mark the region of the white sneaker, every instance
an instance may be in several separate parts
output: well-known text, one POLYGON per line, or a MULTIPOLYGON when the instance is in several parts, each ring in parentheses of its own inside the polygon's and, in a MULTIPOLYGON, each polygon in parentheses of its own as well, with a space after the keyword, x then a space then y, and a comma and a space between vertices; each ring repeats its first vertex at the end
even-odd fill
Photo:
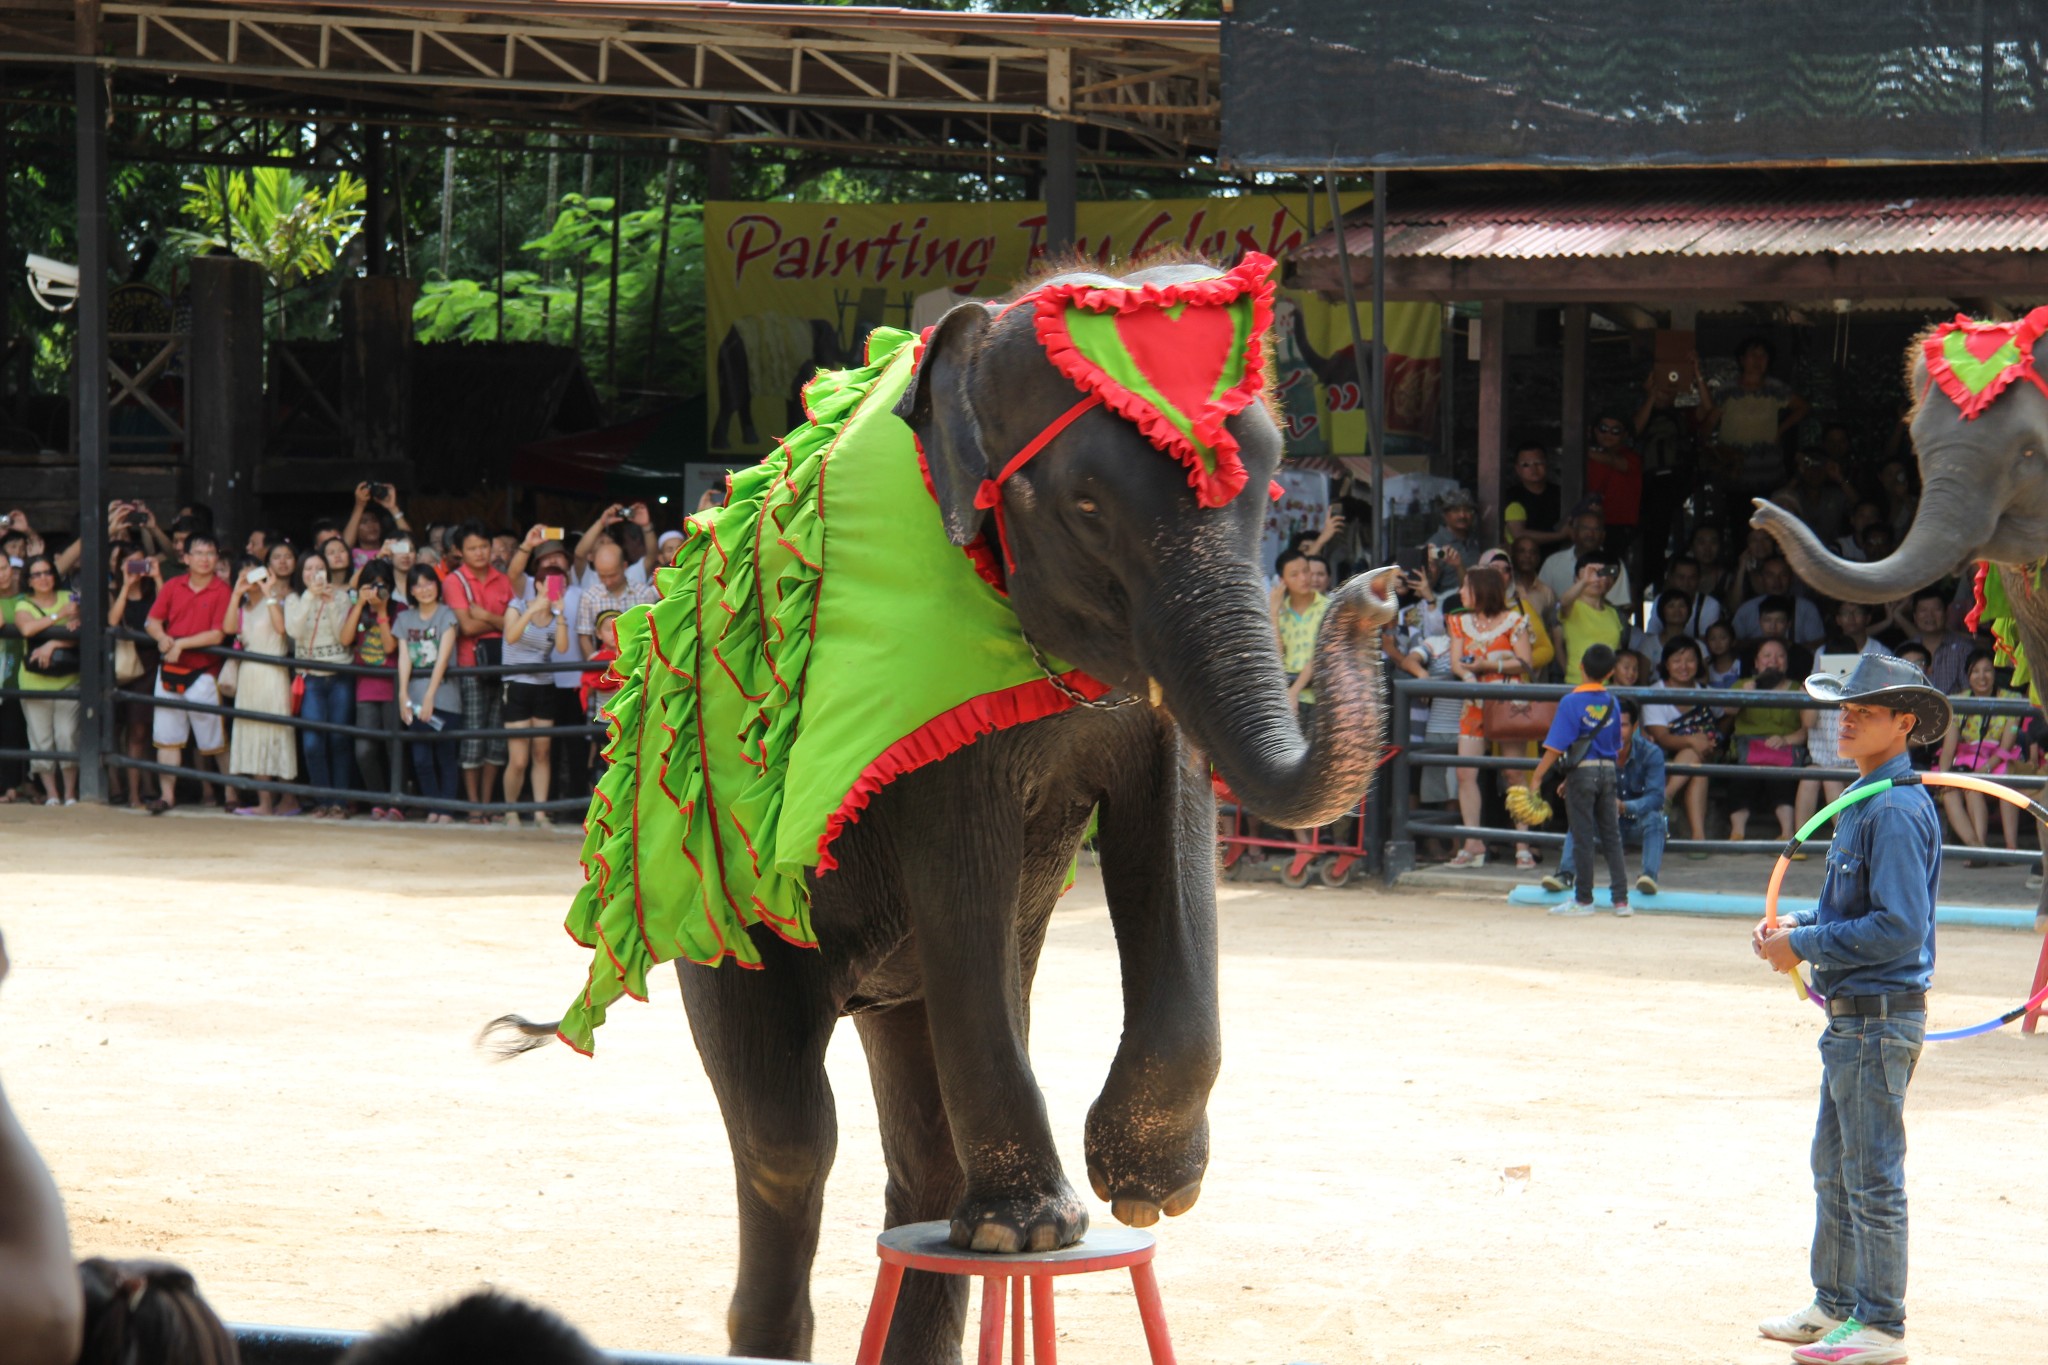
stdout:
POLYGON ((1617 918, 1633 917, 1633 909, 1631 904, 1625 902, 1613 906, 1613 912, 1617 918))
POLYGON ((1835 1318, 1820 1309, 1817 1303, 1812 1303, 1795 1313, 1758 1323, 1758 1334, 1773 1340, 1802 1344, 1817 1342, 1842 1325, 1843 1320, 1835 1318))
POLYGON ((1547 912, 1550 916, 1567 917, 1589 917, 1595 915, 1595 908, 1590 904, 1581 904, 1575 901, 1567 901, 1550 907, 1547 912))
POLYGON ((1901 1338, 1859 1324, 1852 1318, 1814 1344, 1797 1347, 1792 1353, 1792 1359, 1802 1365, 1904 1365, 1908 1358, 1901 1338))

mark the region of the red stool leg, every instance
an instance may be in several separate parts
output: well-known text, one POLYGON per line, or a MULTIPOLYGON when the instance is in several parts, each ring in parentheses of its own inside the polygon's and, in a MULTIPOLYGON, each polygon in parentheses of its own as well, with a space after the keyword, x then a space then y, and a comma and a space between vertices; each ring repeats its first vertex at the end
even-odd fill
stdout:
POLYGON ((1025 1297, 1025 1275, 1011 1276, 1012 1320, 1012 1365, 1026 1365, 1027 1316, 1025 1297))
MULTIPOLYGON (((2038 993, 2044 985, 2048 985, 2048 941, 2045 940, 2030 995, 2038 993)), ((2044 1010, 2038 1006, 2025 1014, 2021 1032, 2031 1034, 2036 1032, 2039 1019, 2044 1010)))
POLYGON ((1033 1353, 1035 1365, 1056 1365, 1056 1339, 1053 1303, 1053 1277, 1049 1275, 1030 1276, 1032 1301, 1033 1353))
POLYGON ((1005 1319, 1006 1289, 1001 1276, 986 1276, 984 1280, 984 1288, 978 1357, 978 1365, 1002 1365, 1005 1319))
POLYGON ((1148 1347, 1151 1365, 1177 1365, 1171 1344, 1162 1304, 1152 1266, 1148 1261, 1131 1264, 1130 1272, 1148 1347))
POLYGON ((880 1266, 868 1316, 863 1330, 855 1365, 880 1365, 882 1355, 904 1273, 903 1266, 884 1261, 880 1266))

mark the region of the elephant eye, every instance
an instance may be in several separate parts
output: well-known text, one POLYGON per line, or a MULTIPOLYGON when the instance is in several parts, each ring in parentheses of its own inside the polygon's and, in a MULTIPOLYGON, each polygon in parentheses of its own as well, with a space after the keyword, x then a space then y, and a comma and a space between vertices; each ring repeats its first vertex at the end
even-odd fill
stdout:
POLYGON ((1099 512, 1099 506, 1094 499, 1084 496, 1076 498, 1075 505, 1082 514, 1089 516, 1096 516, 1099 512))

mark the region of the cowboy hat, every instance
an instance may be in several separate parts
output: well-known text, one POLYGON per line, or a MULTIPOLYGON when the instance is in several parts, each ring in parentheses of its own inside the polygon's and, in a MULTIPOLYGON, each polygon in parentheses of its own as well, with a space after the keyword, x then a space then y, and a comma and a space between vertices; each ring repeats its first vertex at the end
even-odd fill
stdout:
POLYGON ((1809 697, 1832 703, 1858 702, 1910 713, 1917 718, 1908 738, 1913 745, 1939 743, 1950 727, 1952 715, 1949 699, 1931 685, 1921 668, 1901 658, 1864 654, 1845 679, 1818 673, 1807 678, 1804 685, 1809 697))

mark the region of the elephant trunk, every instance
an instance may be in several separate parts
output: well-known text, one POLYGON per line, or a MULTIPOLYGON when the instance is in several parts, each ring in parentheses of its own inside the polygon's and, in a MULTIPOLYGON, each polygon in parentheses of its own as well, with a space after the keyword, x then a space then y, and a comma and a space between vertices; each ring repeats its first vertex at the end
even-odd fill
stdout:
POLYGON ((1381 753, 1381 718, 1375 665, 1379 627, 1392 618, 1393 605, 1374 590, 1368 574, 1355 577, 1333 593, 1317 639, 1311 685, 1317 697, 1305 735, 1290 707, 1264 591, 1249 574, 1220 583, 1189 575, 1174 601, 1153 614, 1141 648, 1175 718, 1216 766, 1244 806, 1272 823, 1303 829, 1329 823, 1360 801, 1381 753))
POLYGON ((1951 477, 1928 482, 1906 537, 1889 557, 1872 563, 1853 563, 1831 553, 1802 521, 1775 505, 1759 501, 1752 523, 1773 535, 1797 577, 1825 596, 1864 603, 1883 603, 1905 596, 1946 575, 1990 538, 2000 511, 1995 500, 1951 477))

